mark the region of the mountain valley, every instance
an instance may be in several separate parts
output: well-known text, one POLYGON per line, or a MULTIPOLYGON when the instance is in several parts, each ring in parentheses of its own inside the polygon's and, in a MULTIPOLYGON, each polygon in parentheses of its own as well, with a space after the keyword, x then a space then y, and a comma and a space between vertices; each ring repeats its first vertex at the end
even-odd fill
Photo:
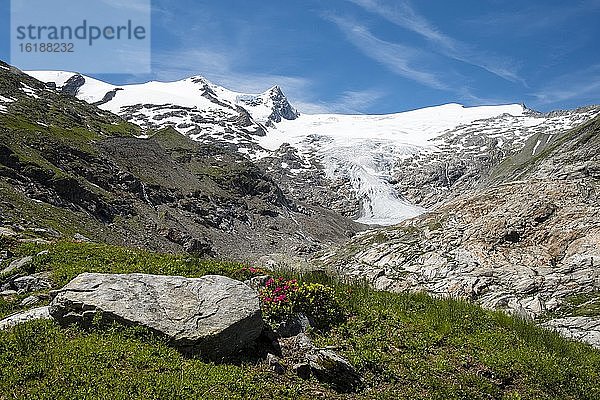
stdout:
POLYGON ((502 309, 562 330, 565 334, 600 346, 600 330, 582 330, 582 326, 596 326, 596 312, 578 312, 572 300, 583 293, 589 304, 596 304, 600 289, 597 187, 598 183, 598 105, 541 114, 520 104, 472 107, 449 104, 389 115, 304 115, 295 110, 277 85, 261 94, 236 93, 198 76, 179 81, 116 86, 78 74, 54 71, 29 71, 27 75, 3 64, 1 117, 5 128, 2 153, 4 200, 2 204, 3 222, 14 235, 54 237, 78 235, 110 243, 252 261, 260 265, 321 268, 334 274, 367 281, 377 289, 392 291, 423 291, 436 296, 465 298, 491 309, 502 309), (59 138, 53 132, 64 125, 59 138))

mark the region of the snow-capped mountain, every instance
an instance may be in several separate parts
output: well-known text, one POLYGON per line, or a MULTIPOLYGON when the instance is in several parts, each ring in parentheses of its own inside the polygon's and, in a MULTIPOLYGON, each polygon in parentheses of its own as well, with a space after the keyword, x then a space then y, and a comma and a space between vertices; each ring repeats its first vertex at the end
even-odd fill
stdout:
POLYGON ((299 115, 287 101, 280 89, 276 86, 261 94, 257 95, 234 92, 213 84, 201 76, 197 76, 174 82, 150 82, 139 84, 117 86, 78 74, 60 71, 37 71, 28 73, 42 82, 52 82, 61 91, 98 106, 103 109, 120 115, 128 120, 145 128, 155 129, 166 126, 170 126, 195 140, 204 141, 221 141, 254 151, 256 147, 251 137, 265 135, 265 126, 286 119, 294 119, 299 115))
POLYGON ((220 142, 236 149, 263 166, 286 191, 303 200, 332 209, 363 223, 389 225, 422 213, 425 209, 474 185, 481 174, 521 147, 529 137, 539 132, 558 133, 574 127, 596 115, 600 109, 593 107, 571 111, 546 114, 536 113, 519 104, 492 106, 467 107, 457 104, 449 104, 389 115, 341 115, 335 114, 301 115, 292 107, 279 87, 275 86, 261 94, 240 93, 218 86, 199 76, 173 82, 154 82, 117 86, 73 73, 53 71, 29 71, 30 75, 44 82, 51 82, 58 90, 97 105, 145 128, 170 126, 197 141, 220 142))

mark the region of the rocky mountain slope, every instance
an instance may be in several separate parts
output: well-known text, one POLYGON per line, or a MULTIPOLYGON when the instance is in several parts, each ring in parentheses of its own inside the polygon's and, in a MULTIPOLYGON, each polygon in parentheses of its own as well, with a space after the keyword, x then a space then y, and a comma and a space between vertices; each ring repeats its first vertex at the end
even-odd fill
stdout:
POLYGON ((120 115, 129 121, 146 128, 171 127, 197 141, 205 143, 221 143, 257 162, 280 186, 287 195, 312 205, 328 208, 362 223, 388 225, 413 217, 471 187, 494 166, 520 149, 528 138, 540 132, 559 134, 588 120, 600 111, 597 107, 545 114, 536 113, 522 105, 487 106, 466 108, 456 103, 389 115, 299 115, 277 86, 257 95, 234 92, 211 83, 199 76, 173 82, 150 82, 142 84, 117 86, 73 73, 53 71, 29 71, 31 75, 64 92, 120 115))
POLYGON ((568 335, 600 345, 600 235, 600 204, 598 193, 600 186, 600 115, 590 121, 561 135, 554 134, 551 130, 535 134, 527 140, 522 150, 490 170, 476 187, 426 214, 393 227, 369 231, 353 239, 339 250, 323 255, 320 261, 341 274, 366 279, 379 289, 395 291, 422 290, 436 295, 468 298, 490 308, 509 310, 558 328, 568 335))
MULTIPOLYGON (((149 130, 126 122, 116 115, 74 98, 67 93, 62 93, 3 63, 0 67, 0 186, 2 193, 0 207, 0 222, 8 234, 54 237, 77 235, 103 241, 171 251, 183 250, 203 255, 253 259, 269 253, 303 254, 346 239, 362 227, 328 210, 304 205, 287 197, 273 180, 247 158, 216 143, 195 142, 168 127, 158 130, 149 130)), ((234 108, 225 120, 246 114, 234 108)))

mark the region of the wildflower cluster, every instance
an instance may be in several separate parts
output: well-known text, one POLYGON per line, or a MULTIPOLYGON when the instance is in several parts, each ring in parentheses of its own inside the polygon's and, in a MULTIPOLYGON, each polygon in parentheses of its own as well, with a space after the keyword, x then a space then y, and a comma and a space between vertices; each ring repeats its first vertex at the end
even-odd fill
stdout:
POLYGON ((296 308, 300 311, 310 316, 318 327, 326 327, 344 320, 344 312, 336 297, 335 292, 332 287, 317 283, 307 283, 300 286, 296 294, 296 308))
POLYGON ((293 279, 288 281, 280 277, 276 279, 271 278, 265 283, 265 287, 260 291, 260 295, 263 312, 263 317, 268 321, 280 321, 292 315, 294 311, 295 298, 294 294, 298 291, 299 287, 297 280, 293 279))
POLYGON ((269 273, 268 272, 260 268, 253 267, 251 266, 246 266, 248 267, 243 267, 236 271, 233 277, 233 278, 244 281, 253 277, 261 275, 265 275, 269 273))
POLYGON ((271 278, 266 282, 264 287, 260 291, 261 306, 264 319, 274 327, 284 322, 295 314, 304 313, 319 327, 326 327, 333 323, 341 320, 344 314, 336 298, 332 288, 321 284, 311 283, 298 283, 296 279, 288 280, 280 277, 275 279, 271 278))

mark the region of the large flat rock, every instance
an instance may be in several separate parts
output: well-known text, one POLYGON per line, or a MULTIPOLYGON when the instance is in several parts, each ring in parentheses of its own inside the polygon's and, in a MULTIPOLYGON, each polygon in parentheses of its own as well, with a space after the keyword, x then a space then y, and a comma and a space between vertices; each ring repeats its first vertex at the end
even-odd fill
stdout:
POLYGON ((141 325, 168 337, 173 345, 183 350, 197 352, 212 359, 229 355, 249 345, 260 335, 263 325, 257 293, 242 282, 221 276, 209 275, 199 278, 137 274, 107 274, 85 273, 78 276, 57 292, 50 306, 50 314, 61 324, 79 323, 90 324, 96 315, 100 315, 102 322, 116 321, 128 325, 141 325))
POLYGON ((576 316, 574 317, 567 317, 550 320, 542 325, 548 328, 555 330, 565 337, 587 343, 597 348, 600 348, 600 317, 595 317, 576 316))

